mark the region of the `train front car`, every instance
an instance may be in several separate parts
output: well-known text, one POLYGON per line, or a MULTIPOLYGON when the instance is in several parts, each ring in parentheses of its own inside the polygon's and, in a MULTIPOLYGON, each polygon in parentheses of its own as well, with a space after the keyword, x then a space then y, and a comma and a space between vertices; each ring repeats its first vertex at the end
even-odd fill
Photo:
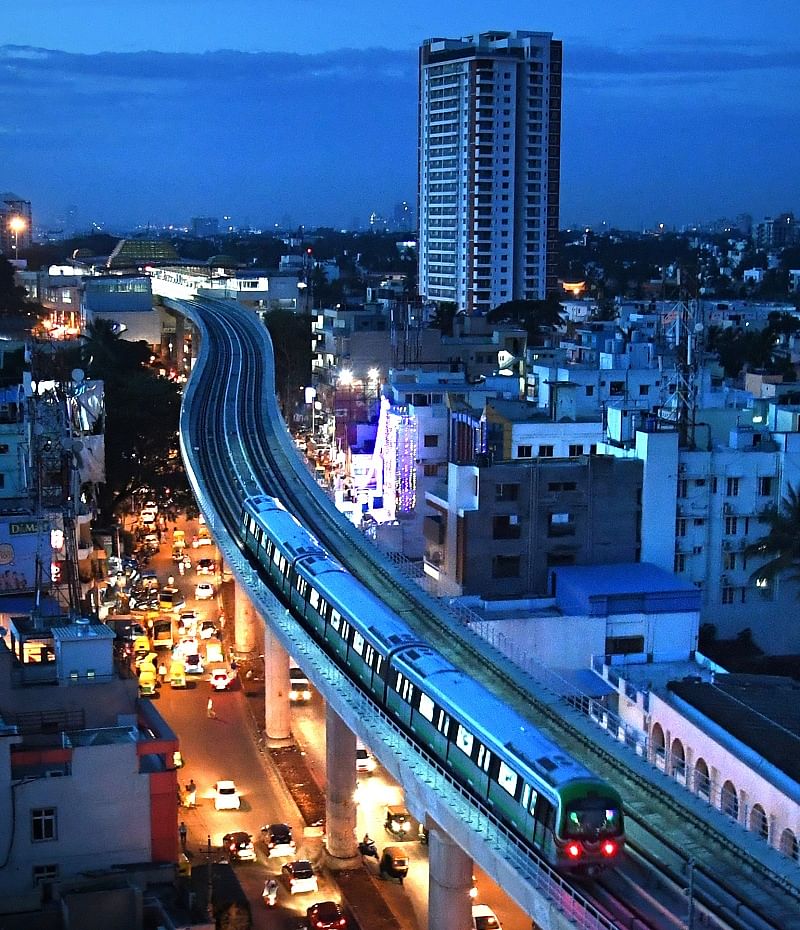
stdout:
POLYGON ((386 695, 389 709, 439 761, 451 771, 456 779, 482 802, 486 803, 506 828, 532 848, 553 867, 565 873, 591 875, 616 864, 624 844, 622 806, 619 794, 570 756, 477 681, 458 670, 433 649, 418 647, 400 651, 394 658, 386 695))

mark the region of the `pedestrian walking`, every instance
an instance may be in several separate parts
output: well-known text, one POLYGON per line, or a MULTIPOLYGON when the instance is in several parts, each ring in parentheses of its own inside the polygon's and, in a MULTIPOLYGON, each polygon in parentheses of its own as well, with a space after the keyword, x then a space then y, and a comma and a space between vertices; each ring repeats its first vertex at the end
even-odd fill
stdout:
POLYGON ((181 847, 182 852, 186 853, 187 837, 187 828, 185 822, 181 821, 178 829, 181 847))
POLYGON ((196 807, 196 786, 193 780, 191 780, 186 786, 185 806, 188 808, 192 808, 196 807))
POLYGON ((207 705, 207 716, 210 718, 215 718, 216 716, 213 705, 213 698, 209 697, 207 705))

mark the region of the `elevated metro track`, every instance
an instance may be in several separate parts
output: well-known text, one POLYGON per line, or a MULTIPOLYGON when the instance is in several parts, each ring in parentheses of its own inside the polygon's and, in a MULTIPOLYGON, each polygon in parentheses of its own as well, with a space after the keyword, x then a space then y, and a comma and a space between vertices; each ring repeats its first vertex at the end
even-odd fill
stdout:
POLYGON ((312 479, 291 442, 275 399, 272 349, 268 333, 253 314, 235 303, 200 297, 189 300, 165 299, 167 307, 190 318, 200 329, 204 344, 187 396, 181 424, 181 442, 188 468, 201 500, 212 500, 222 528, 240 548, 241 500, 263 492, 280 498, 332 553, 438 650, 478 679, 562 747, 621 791, 637 843, 654 850, 670 844, 675 855, 694 862, 695 874, 714 884, 722 877, 745 907, 759 914, 764 925, 789 930, 800 930, 800 887, 778 855, 746 833, 736 836, 726 818, 667 779, 656 785, 646 764, 607 736, 584 717, 519 670, 510 673, 509 660, 466 627, 421 589, 414 587, 340 515, 312 479))

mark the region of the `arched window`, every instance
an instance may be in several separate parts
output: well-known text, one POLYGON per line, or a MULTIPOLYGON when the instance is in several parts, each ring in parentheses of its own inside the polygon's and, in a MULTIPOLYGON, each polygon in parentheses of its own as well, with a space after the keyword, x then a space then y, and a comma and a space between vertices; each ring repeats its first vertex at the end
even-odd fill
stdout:
POLYGON ((763 840, 769 840, 769 822, 765 811, 761 805, 756 804, 751 808, 749 829, 759 835, 763 840))
POLYGON ((671 746, 671 752, 672 774, 675 779, 685 784, 686 780, 686 764, 685 751, 682 742, 678 739, 673 739, 671 746))
POLYGON ((710 777, 707 764, 704 759, 699 758, 695 765, 694 789, 698 795, 707 801, 710 801, 710 777))
POLYGON ((781 852, 796 861, 800 860, 800 847, 796 836, 793 831, 787 828, 783 832, 781 836, 780 847, 781 852))
POLYGON ((665 767, 665 737, 664 732, 660 724, 656 723, 652 728, 651 733, 651 742, 653 754, 653 759, 656 765, 663 770, 665 767))
POLYGON ((720 800, 720 809, 726 814, 734 820, 738 820, 739 810, 738 794, 736 788, 730 780, 726 780, 722 788, 720 800))

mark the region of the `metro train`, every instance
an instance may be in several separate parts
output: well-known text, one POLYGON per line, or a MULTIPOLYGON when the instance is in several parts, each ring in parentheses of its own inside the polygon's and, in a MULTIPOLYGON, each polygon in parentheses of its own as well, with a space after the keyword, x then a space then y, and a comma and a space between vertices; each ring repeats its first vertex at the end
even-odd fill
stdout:
POLYGON ((495 815, 502 824, 558 871, 589 876, 618 863, 624 849, 624 818, 620 794, 572 758, 468 674, 454 667, 325 550, 318 540, 274 497, 260 496, 245 501, 242 522, 244 548, 249 561, 330 658, 442 768, 495 815))

